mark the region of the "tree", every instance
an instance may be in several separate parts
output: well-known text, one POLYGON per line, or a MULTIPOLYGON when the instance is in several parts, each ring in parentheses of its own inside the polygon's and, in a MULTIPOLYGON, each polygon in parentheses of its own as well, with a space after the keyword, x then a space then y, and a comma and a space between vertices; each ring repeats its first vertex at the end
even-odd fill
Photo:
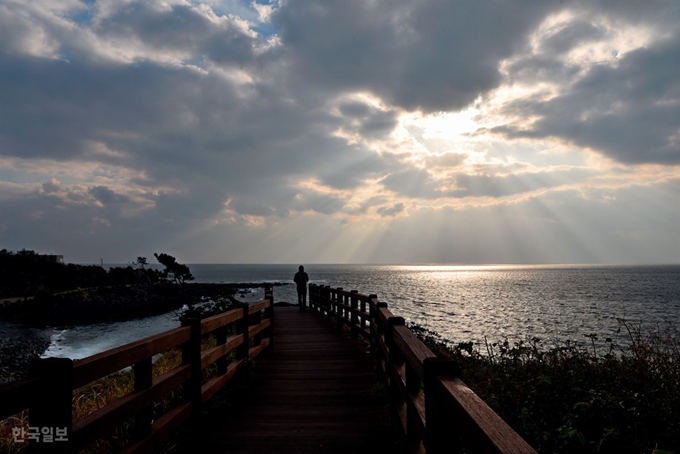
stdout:
POLYGON ((145 257, 140 257, 137 257, 136 262, 133 263, 139 266, 140 266, 143 270, 145 266, 148 265, 147 258, 145 257))
POLYGON ((175 284, 182 285, 187 281, 192 281, 194 278, 190 271, 189 267, 183 264, 179 264, 174 257, 164 253, 153 253, 158 262, 164 266, 165 268, 162 273, 163 278, 174 280, 175 284))

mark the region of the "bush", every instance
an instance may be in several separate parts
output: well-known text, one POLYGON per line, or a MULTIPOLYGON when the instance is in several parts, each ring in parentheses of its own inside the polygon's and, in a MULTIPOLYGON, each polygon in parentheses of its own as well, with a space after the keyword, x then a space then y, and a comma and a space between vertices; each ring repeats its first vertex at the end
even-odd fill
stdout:
POLYGON ((62 264, 48 260, 43 256, 31 250, 11 251, 4 249, 0 251, 0 275, 4 276, 0 284, 0 298, 33 296, 41 292, 51 293, 60 291, 103 286, 140 284, 155 283, 162 279, 162 272, 157 270, 148 268, 116 267, 106 270, 100 266, 90 265, 62 264))
POLYGON ((453 345, 432 332, 417 326, 411 327, 436 355, 454 359, 459 363, 463 380, 492 408, 540 453, 602 453, 606 452, 629 453, 653 452, 656 448, 680 452, 680 351, 677 330, 671 328, 645 333, 640 326, 621 321, 620 330, 627 338, 627 347, 617 348, 609 338, 604 341, 605 349, 596 347, 597 336, 589 335, 593 348, 567 341, 546 347, 537 337, 511 342, 507 340, 486 345, 483 354, 470 342, 453 345))

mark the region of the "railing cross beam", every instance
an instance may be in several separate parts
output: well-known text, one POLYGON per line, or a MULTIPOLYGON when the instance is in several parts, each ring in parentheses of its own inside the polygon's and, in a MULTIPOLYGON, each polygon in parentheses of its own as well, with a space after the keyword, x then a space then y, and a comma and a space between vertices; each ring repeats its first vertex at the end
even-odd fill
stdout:
POLYGON ((76 361, 65 358, 36 359, 31 365, 28 379, 0 387, 0 420, 29 408, 29 427, 38 429, 40 440, 36 441, 31 437, 32 451, 68 453, 82 450, 96 440, 106 435, 112 429, 134 419, 130 444, 124 449, 123 453, 146 452, 175 432, 178 427, 187 421, 196 421, 203 403, 234 378, 247 375, 246 361, 273 349, 273 290, 267 287, 264 300, 203 319, 193 318, 185 319, 180 327, 76 361), (131 392, 112 401, 77 421, 73 421, 73 392, 132 365, 134 388, 131 392), (181 347, 182 364, 153 379, 153 356, 181 347), (152 405, 170 393, 182 389, 182 400, 152 421, 152 405), (215 334, 216 346, 202 350, 202 336, 215 334), (203 371, 214 362, 217 366, 207 379, 203 380, 203 371), (230 363, 226 356, 237 349, 237 360, 230 363), (230 326, 235 324, 240 334, 230 336, 230 326), (256 346, 249 350, 249 338, 252 331, 256 346))
POLYGON ((455 362, 437 358, 417 337, 413 332, 404 326, 404 318, 393 315, 385 302, 379 302, 376 294, 360 295, 357 291, 345 292, 340 288, 332 290, 327 286, 310 285, 310 300, 313 307, 325 307, 329 320, 335 317, 336 326, 349 325, 352 338, 358 333, 366 334, 364 328, 368 325, 371 351, 375 356, 378 370, 387 384, 390 396, 390 412, 393 428, 402 434, 411 452, 434 454, 448 452, 455 449, 458 437, 473 451, 497 454, 535 454, 533 448, 528 444, 459 379, 458 366, 455 362), (361 311, 356 310, 361 302, 361 311))

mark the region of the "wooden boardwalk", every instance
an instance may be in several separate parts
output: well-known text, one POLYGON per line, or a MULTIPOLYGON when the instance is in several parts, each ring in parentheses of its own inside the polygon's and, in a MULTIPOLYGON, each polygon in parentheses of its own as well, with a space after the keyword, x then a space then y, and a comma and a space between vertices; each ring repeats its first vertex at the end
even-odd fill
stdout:
POLYGON ((360 453, 395 452, 396 447, 389 437, 389 404, 386 392, 378 383, 375 358, 369 353, 367 345, 360 340, 351 340, 348 332, 333 327, 326 317, 312 310, 301 311, 295 308, 275 308, 274 339, 274 356, 256 361, 251 373, 251 382, 247 390, 232 405, 213 412, 200 423, 201 452, 282 454, 289 453, 360 453))
POLYGON ((66 358, 38 359, 32 364, 29 378, 0 387, 0 422, 28 409, 29 427, 61 428, 61 439, 32 440, 34 452, 78 452, 102 438, 109 439, 112 429, 134 420, 131 439, 126 441, 123 453, 151 452, 162 443, 179 444, 181 452, 243 453, 398 453, 405 452, 439 454, 450 451, 459 436, 467 451, 500 454, 536 454, 535 450, 461 380, 455 362, 437 357, 377 296, 309 284, 310 309, 300 313, 297 308, 273 308, 273 289, 265 288, 265 299, 206 318, 186 318, 181 326, 77 361, 66 358), (73 421, 74 391, 132 365, 134 389, 84 417, 73 421), (159 376, 154 376, 152 357, 174 349, 182 349, 182 363, 159 376), (173 400, 163 413, 154 415, 155 404, 172 392, 179 392, 182 398, 173 400), (214 336, 214 346, 201 345, 206 335, 214 336), (213 397, 230 382, 232 386, 218 399, 213 397), (375 355, 369 353, 364 339, 370 339, 375 355), (180 428, 186 429, 180 438, 170 437, 180 428), (207 367, 213 371, 205 377, 207 367))

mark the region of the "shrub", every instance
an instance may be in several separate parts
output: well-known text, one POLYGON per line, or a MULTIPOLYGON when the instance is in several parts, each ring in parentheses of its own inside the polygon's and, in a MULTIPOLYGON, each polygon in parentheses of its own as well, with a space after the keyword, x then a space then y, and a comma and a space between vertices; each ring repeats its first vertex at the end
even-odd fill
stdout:
POLYGON ((512 342, 508 340, 485 344, 483 353, 476 349, 471 342, 454 344, 421 327, 411 327, 436 355, 454 359, 459 363, 463 380, 540 453, 601 453, 606 452, 629 453, 651 452, 658 448, 678 452, 680 448, 680 352, 677 329, 669 328, 646 333, 641 326, 621 321, 620 329, 627 341, 626 347, 616 347, 610 338, 605 339, 604 348, 596 346, 597 336, 589 335, 591 346, 567 341, 544 346, 541 340, 535 337, 512 342))

